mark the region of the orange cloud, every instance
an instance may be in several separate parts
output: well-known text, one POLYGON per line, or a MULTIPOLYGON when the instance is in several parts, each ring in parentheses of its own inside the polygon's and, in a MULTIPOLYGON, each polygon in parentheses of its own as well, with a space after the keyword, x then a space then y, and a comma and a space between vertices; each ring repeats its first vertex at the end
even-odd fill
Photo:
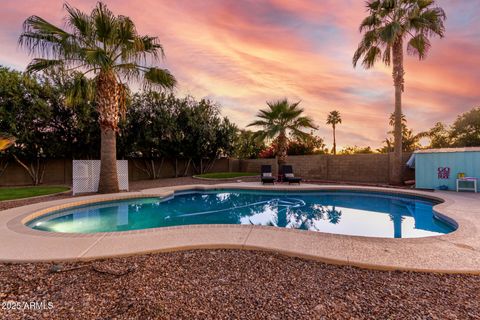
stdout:
MULTIPOLYGON (((185 0, 169 1, 143 0, 140 5, 126 0, 107 1, 114 13, 131 16, 140 32, 158 36, 165 47, 167 57, 165 64, 179 79, 178 93, 211 98, 223 104, 222 112, 242 127, 252 121, 258 109, 265 107, 265 101, 285 97, 301 101, 306 111, 320 126, 319 132, 330 143, 332 130, 324 124, 327 112, 337 108, 342 114, 344 119, 338 131, 339 145, 368 145, 378 147, 389 129, 387 118, 393 110, 393 88, 390 69, 382 66, 366 71, 360 68, 353 69, 351 59, 360 38, 357 27, 366 13, 363 1, 353 0, 292 1, 288 0, 242 1, 231 0, 215 1, 191 1, 185 0)), ((480 3, 464 0, 438 0, 449 16, 446 39, 435 40, 428 60, 420 62, 411 57, 406 58, 406 91, 404 97, 404 111, 412 127, 417 131, 429 128, 437 121, 452 121, 456 115, 480 103, 478 56, 480 49, 480 24, 476 18, 480 13, 480 3)), ((28 15, 36 14, 60 24, 64 14, 61 0, 44 1, 40 7, 34 0, 19 1, 3 0, 0 16, 0 63, 22 69, 30 59, 16 45, 22 22, 28 15)), ((90 10, 97 0, 71 0, 71 4, 83 10, 90 10)))

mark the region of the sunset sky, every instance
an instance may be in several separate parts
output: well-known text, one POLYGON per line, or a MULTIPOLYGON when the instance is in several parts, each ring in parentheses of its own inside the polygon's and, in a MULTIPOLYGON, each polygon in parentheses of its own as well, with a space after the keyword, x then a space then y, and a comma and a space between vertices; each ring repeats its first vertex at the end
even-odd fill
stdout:
MULTIPOLYGON (((354 69, 351 60, 360 38, 358 27, 366 13, 363 0, 267 0, 263 1, 215 0, 194 1, 190 0, 145 0, 139 1, 112 0, 105 1, 114 13, 131 16, 140 33, 158 36, 165 48, 167 58, 162 66, 171 70, 178 80, 177 95, 190 94, 198 98, 208 97, 222 104, 222 114, 227 116, 241 128, 254 119, 257 110, 265 106, 265 101, 287 97, 293 101, 300 100, 303 107, 319 126, 319 135, 325 138, 330 147, 332 130, 324 124, 328 112, 337 108, 343 116, 343 123, 338 127, 337 142, 340 147, 350 145, 379 147, 388 130, 388 116, 393 110, 393 87, 390 69, 380 65, 374 70, 354 69)), ((447 36, 443 39, 434 39, 432 49, 426 61, 419 62, 415 57, 406 56, 406 85, 404 97, 404 110, 410 126, 416 131, 428 129, 437 121, 451 123, 458 114, 480 104, 480 0, 437 0, 447 13, 447 36)), ((60 0, 2 0, 0 4, 0 64, 20 70, 24 69, 30 58, 16 45, 23 21, 30 15, 38 15, 56 24, 62 24, 65 13, 60 0)), ((95 4, 95 0, 69 0, 71 5, 89 12, 95 4)))

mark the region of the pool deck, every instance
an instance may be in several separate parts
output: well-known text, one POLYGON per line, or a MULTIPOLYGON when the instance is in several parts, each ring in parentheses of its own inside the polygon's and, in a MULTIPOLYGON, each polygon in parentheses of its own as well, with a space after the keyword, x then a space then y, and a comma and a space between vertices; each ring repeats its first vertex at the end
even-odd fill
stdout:
POLYGON ((445 192, 424 192, 415 190, 335 185, 285 185, 263 186, 258 183, 230 183, 214 185, 189 185, 149 189, 135 192, 79 197, 34 204, 7 210, 0 212, 0 262, 21 262, 85 260, 146 253, 205 248, 225 248, 270 250, 293 256, 301 257, 331 263, 386 270, 403 270, 450 273, 467 273, 480 274, 480 194, 445 192), (29 229, 24 223, 53 210, 95 202, 140 197, 166 197, 176 191, 194 189, 205 190, 223 188, 286 190, 357 190, 419 195, 445 201, 433 208, 439 217, 458 225, 458 229, 450 234, 424 238, 394 239, 341 235, 280 228, 244 225, 194 225, 109 233, 81 234, 54 233, 29 229))

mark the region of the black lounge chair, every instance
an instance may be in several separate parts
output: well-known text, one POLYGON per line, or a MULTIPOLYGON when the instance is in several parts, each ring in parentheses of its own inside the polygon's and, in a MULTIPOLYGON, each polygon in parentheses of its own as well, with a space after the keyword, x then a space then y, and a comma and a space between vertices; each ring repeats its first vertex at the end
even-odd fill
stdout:
POLYGON ((293 169, 291 165, 283 165, 282 168, 282 173, 283 177, 282 181, 287 182, 290 184, 292 183, 296 183, 300 184, 302 180, 302 178, 294 176, 293 169))
POLYGON ((274 184, 275 180, 275 178, 273 177, 271 165, 262 165, 261 168, 261 180, 262 184, 269 183, 270 183, 274 184))

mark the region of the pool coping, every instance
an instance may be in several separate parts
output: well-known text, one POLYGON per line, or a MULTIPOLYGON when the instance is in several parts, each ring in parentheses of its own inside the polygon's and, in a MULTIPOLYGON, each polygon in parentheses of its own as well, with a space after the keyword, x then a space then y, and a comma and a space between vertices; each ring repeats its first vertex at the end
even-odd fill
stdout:
POLYGON ((480 195, 448 192, 432 192, 364 186, 338 185, 282 185, 264 186, 256 182, 243 182, 208 185, 199 184, 147 189, 141 191, 104 195, 95 195, 57 200, 10 209, 0 212, 0 239, 3 245, 0 249, 0 262, 29 262, 87 260, 149 253, 181 250, 222 248, 275 251, 283 254, 331 263, 385 270, 404 270, 428 272, 480 274, 480 195), (435 213, 441 218, 457 225, 457 230, 449 234, 424 238, 393 239, 343 235, 259 226, 233 225, 194 225, 158 228, 120 232, 85 234, 57 233, 34 230, 24 225, 25 222, 52 211, 95 202, 144 197, 167 197, 178 191, 195 190, 232 189, 253 190, 299 190, 303 191, 338 190, 367 191, 412 195, 443 201, 434 207, 435 213))

